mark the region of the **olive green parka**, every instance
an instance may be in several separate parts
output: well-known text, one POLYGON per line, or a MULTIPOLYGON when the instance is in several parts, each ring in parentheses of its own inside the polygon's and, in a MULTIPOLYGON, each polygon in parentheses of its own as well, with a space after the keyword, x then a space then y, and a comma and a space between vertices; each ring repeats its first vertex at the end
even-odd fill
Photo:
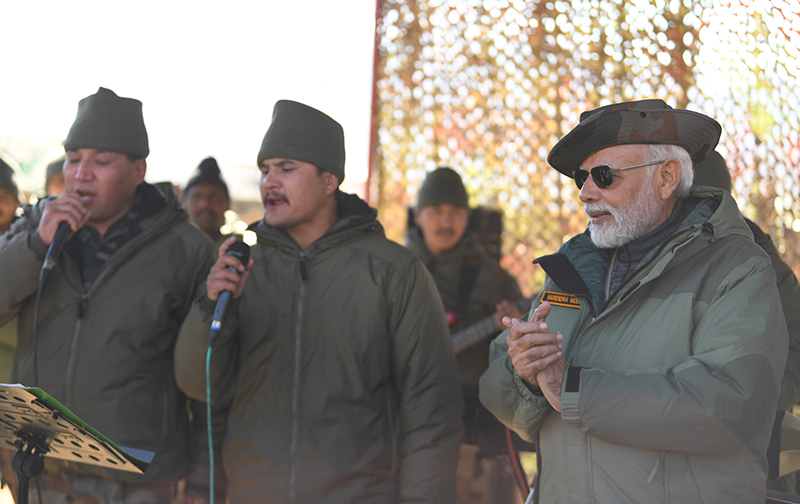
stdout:
MULTIPOLYGON (((468 261, 477 268, 474 284, 471 289, 463 313, 459 319, 450 329, 453 335, 495 312, 497 304, 504 300, 515 303, 521 300, 523 296, 516 280, 493 259, 478 242, 474 234, 468 231, 454 248, 434 255, 426 246, 420 228, 414 227, 406 235, 405 245, 423 261, 433 277, 445 309, 456 312, 463 266, 468 261)), ((461 381, 477 383, 488 364, 490 337, 457 355, 457 363, 461 381)))
POLYGON ((563 334, 563 355, 572 367, 564 373, 560 414, 527 387, 515 371, 507 352, 506 331, 493 341, 491 365, 480 381, 480 399, 500 420, 528 440, 538 440, 541 459, 539 502, 614 504, 656 502, 719 503, 764 503, 767 467, 766 452, 787 354, 788 338, 774 271, 766 254, 757 246, 732 197, 720 189, 694 188, 686 203, 694 207, 674 235, 644 258, 637 272, 610 300, 605 297, 605 283, 612 251, 593 246, 588 231, 564 244, 555 255, 537 259, 548 274, 543 291, 562 304, 554 304, 546 321, 550 330, 563 334))
MULTIPOLYGON (((213 262, 213 252, 208 238, 189 222, 172 191, 145 183, 143 187, 151 198, 163 201, 162 209, 138 223, 142 230, 111 254, 91 286, 85 291, 79 268, 66 250, 60 255, 43 288, 40 305, 38 335, 38 385, 93 427, 121 446, 155 452, 155 458, 144 476, 118 471, 106 471, 79 464, 57 464, 63 470, 93 474, 129 482, 145 483, 182 477, 189 468, 190 429, 186 398, 175 383, 173 350, 180 325, 189 309, 196 289, 204 280, 213 262)), ((28 206, 9 232, 0 238, 0 326, 18 313, 18 338, 11 381, 34 386, 33 318, 39 274, 47 248, 38 237, 38 226, 45 203, 43 199, 35 206, 28 206)))
MULTIPOLYGON (((216 412, 227 411, 224 457, 231 503, 351 503, 355 504, 420 503, 455 503, 455 476, 463 406, 453 351, 441 304, 431 277, 421 262, 401 246, 386 239, 374 211, 356 196, 338 193, 339 218, 327 232, 303 252, 285 230, 274 228, 261 221, 255 227, 259 242, 250 249, 254 265, 240 298, 231 306, 213 350, 211 362, 212 402, 216 412)), ((179 385, 193 398, 205 400, 205 362, 210 322, 214 306, 204 293, 197 299, 181 331, 176 359, 179 385)))

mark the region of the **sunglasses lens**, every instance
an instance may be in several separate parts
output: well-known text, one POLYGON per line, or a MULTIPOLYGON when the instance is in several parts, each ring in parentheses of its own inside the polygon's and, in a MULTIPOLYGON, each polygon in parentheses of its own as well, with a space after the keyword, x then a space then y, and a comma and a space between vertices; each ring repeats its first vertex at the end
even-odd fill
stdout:
POLYGON ((589 173, 585 171, 577 168, 574 172, 573 177, 578 188, 581 189, 588 178, 589 173))
POLYGON ((606 165, 603 165, 592 168, 591 173, 593 178, 595 182, 599 188, 606 188, 611 185, 612 181, 611 168, 606 165))

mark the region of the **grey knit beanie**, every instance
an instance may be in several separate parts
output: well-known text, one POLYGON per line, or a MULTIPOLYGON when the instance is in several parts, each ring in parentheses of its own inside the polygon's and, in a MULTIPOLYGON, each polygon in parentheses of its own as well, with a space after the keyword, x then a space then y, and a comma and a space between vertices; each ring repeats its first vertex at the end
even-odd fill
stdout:
POLYGON ((146 158, 149 153, 148 138, 142 115, 142 104, 139 100, 118 97, 112 90, 100 87, 96 93, 80 100, 76 118, 64 142, 64 147, 66 151, 82 148, 102 149, 130 155, 139 158, 146 158))
POLYGON ((273 158, 285 158, 309 163, 337 176, 340 184, 345 178, 345 157, 344 134, 341 125, 323 112, 298 102, 281 100, 275 104, 271 123, 264 137, 257 159, 258 166, 263 160, 273 158))
POLYGON ((468 208, 468 196, 460 176, 452 169, 448 167, 440 167, 428 174, 418 192, 418 200, 416 208, 419 210, 427 206, 433 206, 443 204, 450 204, 457 207, 463 207, 468 208))

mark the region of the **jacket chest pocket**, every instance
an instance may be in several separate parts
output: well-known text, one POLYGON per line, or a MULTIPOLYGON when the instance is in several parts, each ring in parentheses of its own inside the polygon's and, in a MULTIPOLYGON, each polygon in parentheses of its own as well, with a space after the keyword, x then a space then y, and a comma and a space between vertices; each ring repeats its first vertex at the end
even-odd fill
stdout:
POLYGON ((590 309, 583 304, 589 302, 582 300, 580 306, 566 306, 552 305, 550 312, 546 320, 549 327, 548 332, 558 332, 562 334, 564 338, 562 342, 563 346, 563 354, 569 362, 577 348, 577 341, 581 339, 580 336, 586 325, 591 322, 592 317, 590 309))

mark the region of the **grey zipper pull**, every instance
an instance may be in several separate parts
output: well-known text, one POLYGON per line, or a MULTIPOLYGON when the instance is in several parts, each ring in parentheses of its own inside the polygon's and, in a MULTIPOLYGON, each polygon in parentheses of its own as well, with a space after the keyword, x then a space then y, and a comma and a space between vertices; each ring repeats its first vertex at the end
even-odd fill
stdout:
POLYGON ((304 258, 301 258, 299 263, 301 278, 303 281, 307 280, 307 272, 306 263, 304 258))

